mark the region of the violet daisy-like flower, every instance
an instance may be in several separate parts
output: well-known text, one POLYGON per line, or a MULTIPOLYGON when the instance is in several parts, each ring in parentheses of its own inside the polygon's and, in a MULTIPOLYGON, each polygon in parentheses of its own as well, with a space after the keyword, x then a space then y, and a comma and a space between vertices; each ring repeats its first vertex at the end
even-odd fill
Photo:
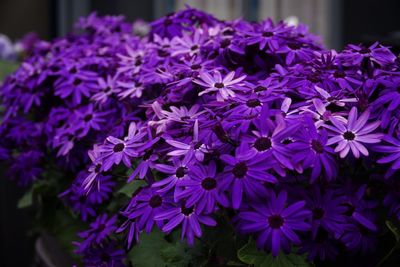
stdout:
POLYGON ((122 161, 127 167, 131 167, 131 158, 138 156, 138 148, 145 149, 145 145, 141 142, 146 133, 138 130, 135 123, 131 123, 129 128, 129 132, 128 137, 124 140, 119 139, 112 136, 107 137, 106 144, 98 148, 100 153, 99 160, 103 161, 102 162, 103 170, 106 171, 110 169, 114 164, 118 165, 122 161))
POLYGON ((363 113, 358 117, 357 107, 353 107, 350 112, 348 117, 348 121, 346 124, 331 117, 330 120, 334 126, 326 125, 323 126, 332 131, 332 137, 327 140, 327 145, 338 144, 335 149, 335 152, 339 152, 341 158, 345 158, 351 149, 351 151, 355 158, 359 158, 361 154, 366 156, 370 155, 367 149, 363 144, 372 144, 381 142, 382 134, 378 133, 373 134, 372 132, 381 125, 379 120, 369 124, 367 124, 370 114, 368 110, 363 113))
POLYGON ((277 256, 281 249, 286 252, 290 251, 290 244, 292 243, 298 245, 302 243, 295 231, 308 231, 310 227, 309 223, 305 222, 311 217, 311 212, 305 209, 305 201, 296 202, 286 207, 287 203, 287 193, 283 191, 276 195, 273 193, 269 196, 267 202, 256 202, 250 203, 249 207, 240 211, 238 215, 239 224, 238 225, 239 230, 245 233, 255 234, 257 237, 257 246, 271 251, 273 256, 277 256))
POLYGON ((226 165, 223 172, 221 186, 224 190, 228 190, 230 192, 232 203, 232 207, 237 210, 241 205, 244 193, 248 197, 253 198, 257 196, 261 196, 265 194, 264 183, 277 183, 277 179, 271 174, 266 171, 270 167, 266 161, 267 157, 262 155, 256 157, 246 149, 246 146, 242 146, 238 148, 237 147, 235 156, 233 156, 226 154, 220 156, 220 158, 226 165))
POLYGON ((293 151, 292 159, 296 169, 300 170, 304 169, 311 168, 311 182, 314 182, 323 172, 329 181, 337 175, 337 167, 334 159, 332 156, 334 153, 333 149, 327 145, 328 136, 325 130, 318 131, 312 122, 309 123, 304 125, 296 136, 296 142, 290 144, 290 147, 293 151))
POLYGON ((314 186, 306 197, 306 205, 312 212, 312 219, 311 226, 312 238, 317 239, 318 231, 322 228, 337 238, 340 237, 343 232, 343 228, 346 223, 346 219, 344 215, 347 209, 342 205, 344 198, 339 195, 333 190, 327 189, 329 190, 324 191, 318 187, 314 186))
POLYGON ((393 163, 392 164, 389 169, 385 176, 387 178, 394 174, 394 172, 400 169, 400 137, 396 139, 397 138, 391 137, 393 136, 386 135, 383 140, 389 145, 379 145, 372 148, 376 151, 383 153, 389 154, 391 154, 379 159, 377 162, 381 164, 393 163))
POLYGON ((212 75, 206 72, 200 73, 199 78, 194 80, 194 83, 198 84, 206 88, 206 89, 200 92, 199 97, 205 94, 212 93, 216 92, 216 97, 217 101, 224 101, 236 95, 234 91, 237 90, 242 90, 242 81, 247 77, 244 75, 234 79, 235 75, 234 71, 228 73, 223 79, 219 71, 215 70, 212 75))
POLYGON ((192 166, 189 175, 189 179, 182 181, 181 185, 184 186, 184 190, 177 194, 177 200, 185 199, 187 206, 191 206, 196 205, 196 209, 200 212, 210 213, 214 211, 216 203, 220 203, 223 205, 227 206, 229 202, 227 200, 224 196, 220 194, 219 189, 220 178, 217 175, 216 164, 212 160, 207 166, 203 165, 196 165, 192 166))
POLYGON ((197 210, 196 206, 187 206, 183 201, 179 207, 179 205, 170 208, 162 212, 155 216, 155 220, 167 221, 163 227, 162 231, 169 233, 179 225, 182 224, 181 237, 182 239, 186 238, 189 245, 193 245, 195 237, 201 237, 202 233, 200 223, 209 226, 216 226, 216 221, 210 216, 203 214, 197 210))
POLYGON ((152 184, 152 187, 157 188, 159 193, 163 193, 167 192, 172 189, 174 189, 174 198, 176 199, 177 194, 181 190, 181 184, 183 180, 188 178, 188 171, 191 166, 190 157, 185 157, 182 161, 174 157, 172 160, 173 165, 159 164, 155 164, 154 167, 156 170, 169 175, 165 178, 152 184))
POLYGON ((90 224, 90 228, 88 230, 78 233, 79 237, 83 238, 85 240, 80 244, 79 251, 83 251, 87 248, 93 244, 101 244, 102 241, 117 229, 115 225, 117 218, 116 216, 109 218, 107 214, 103 214, 98 216, 95 221, 90 224))
POLYGON ((126 267, 124 261, 126 257, 126 252, 122 249, 117 247, 116 241, 108 241, 101 244, 93 246, 83 252, 84 257, 83 261, 87 267, 126 267))
POLYGON ((155 216, 173 204, 173 202, 171 198, 156 192, 155 188, 147 187, 140 191, 137 195, 135 195, 128 206, 121 214, 129 220, 136 220, 138 229, 140 231, 144 230, 148 233, 151 231, 155 223, 156 223, 159 228, 162 228, 164 222, 160 221, 154 221, 154 216, 155 216))

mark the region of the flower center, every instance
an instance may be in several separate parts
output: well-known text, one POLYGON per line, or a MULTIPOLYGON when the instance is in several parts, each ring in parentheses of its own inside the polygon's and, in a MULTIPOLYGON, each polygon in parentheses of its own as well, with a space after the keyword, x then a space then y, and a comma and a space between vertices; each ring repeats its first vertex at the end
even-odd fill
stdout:
POLYGON ((355 134, 353 132, 347 131, 344 133, 343 134, 343 138, 350 141, 355 139, 355 134))
POLYGON ((261 106, 261 104, 260 100, 256 99, 251 99, 247 101, 246 104, 248 107, 254 107, 252 108, 259 106, 261 106))
POLYGON ((94 171, 95 173, 99 173, 102 165, 100 163, 96 165, 94 171))
POLYGON ((345 215, 350 217, 351 216, 352 216, 355 210, 355 207, 350 203, 345 203, 343 204, 347 209, 345 213, 344 213, 345 215))
POLYGON ((247 174, 248 168, 245 162, 239 162, 241 163, 237 163, 232 170, 232 172, 236 178, 243 178, 247 174))
POLYGON ((224 87, 224 84, 222 83, 215 83, 214 86, 215 88, 219 88, 219 89, 224 87))
POLYGON ((210 177, 208 177, 204 179, 201 184, 204 189, 207 190, 211 190, 215 188, 216 188, 217 183, 215 179, 210 177))
POLYGON ((84 121, 86 122, 90 121, 93 117, 93 115, 92 114, 88 114, 84 117, 84 121))
POLYGON ((317 220, 322 218, 325 214, 325 212, 322 208, 316 207, 318 208, 314 208, 313 211, 312 209, 313 219, 317 220))
POLYGON ((334 76, 336 78, 345 78, 346 75, 344 71, 338 70, 339 71, 335 71, 334 76))
POLYGON ((268 89, 265 87, 260 85, 258 86, 254 89, 254 92, 260 92, 265 91, 268 89))
POLYGON ((180 166, 182 167, 178 167, 176 171, 176 176, 177 178, 181 178, 185 176, 187 171, 187 168, 185 167, 180 166))
POLYGON ((301 45, 296 43, 291 43, 293 44, 288 44, 288 47, 292 50, 299 50, 301 47, 301 45))
POLYGON ((184 206, 186 205, 184 203, 181 207, 181 213, 185 215, 186 216, 187 216, 191 215, 194 211, 194 206, 188 208, 184 206))
POLYGON ((262 34, 263 37, 272 37, 274 34, 273 33, 268 31, 264 31, 262 34))
POLYGON ((113 149, 114 152, 120 152, 124 150, 125 146, 123 143, 119 143, 115 145, 113 149))
POLYGON ((193 64, 191 67, 192 70, 197 70, 201 68, 200 64, 193 64))
POLYGON ((231 42, 229 39, 224 39, 220 44, 221 48, 225 48, 229 46, 231 42))
POLYGON ((281 215, 273 215, 268 217, 268 222, 271 228, 276 229, 280 228, 283 225, 284 221, 284 220, 281 215))
POLYGON ((155 196, 152 196, 149 202, 149 205, 153 208, 155 208, 161 206, 162 202, 162 198, 158 195, 153 195, 155 196))
POLYGON ((311 142, 311 146, 314 151, 319 154, 323 153, 324 152, 324 148, 320 141, 318 140, 313 139, 311 142))
POLYGON ((264 151, 270 149, 272 145, 270 138, 266 137, 260 137, 255 141, 254 146, 258 151, 264 151))
POLYGON ((80 85, 82 82, 80 79, 76 79, 73 81, 73 85, 76 86, 80 85))
POLYGON ((190 48, 192 52, 193 51, 194 51, 198 49, 200 47, 198 45, 194 45, 190 48))

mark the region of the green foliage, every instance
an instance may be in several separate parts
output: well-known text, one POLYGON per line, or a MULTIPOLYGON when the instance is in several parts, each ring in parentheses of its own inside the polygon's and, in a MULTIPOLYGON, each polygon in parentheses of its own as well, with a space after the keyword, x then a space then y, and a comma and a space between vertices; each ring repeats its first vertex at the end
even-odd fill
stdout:
POLYGON ((143 180, 134 180, 129 183, 125 184, 118 192, 120 194, 122 194, 130 198, 136 190, 140 188, 141 187, 146 185, 146 182, 143 180))
POLYGON ((13 72, 17 69, 19 65, 17 63, 10 61, 4 61, 0 60, 0 83, 1 85, 1 81, 8 75, 13 72))
POLYGON ((238 258, 244 263, 253 265, 256 267, 308 267, 312 266, 308 263, 303 255, 299 255, 292 253, 287 255, 281 252, 275 259, 271 254, 268 254, 263 251, 258 250, 255 245, 255 242, 251 240, 243 247, 238 251, 238 258))

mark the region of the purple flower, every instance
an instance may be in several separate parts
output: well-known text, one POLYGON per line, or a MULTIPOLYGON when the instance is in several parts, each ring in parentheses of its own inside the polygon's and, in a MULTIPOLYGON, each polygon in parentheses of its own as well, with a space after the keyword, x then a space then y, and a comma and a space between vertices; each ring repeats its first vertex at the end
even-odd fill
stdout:
POLYGON ((390 145, 383 145, 375 146, 373 149, 378 152, 390 154, 378 160, 377 162, 381 164, 384 164, 392 162, 392 164, 385 177, 389 177, 389 176, 393 175, 394 172, 400 169, 400 139, 396 138, 398 139, 392 137, 388 135, 386 135, 383 139, 383 140, 390 145))
POLYGON ((78 251, 82 252, 84 251, 93 244, 101 244, 102 241, 117 229, 115 225, 116 221, 116 216, 109 218, 106 213, 98 216, 95 221, 90 224, 90 228, 88 230, 78 233, 79 237, 83 238, 85 240, 79 245, 78 251))
POLYGON ((221 186, 224 190, 228 190, 230 193, 233 208, 237 209, 242 205, 243 194, 251 198, 264 195, 266 191, 264 187, 264 183, 277 183, 277 179, 267 171, 270 167, 266 161, 267 157, 260 155, 254 158, 253 154, 248 151, 245 146, 241 146, 236 151, 235 157, 227 154, 221 155, 221 159, 226 165, 222 177, 222 182, 221 186))
POLYGON ((181 237, 182 239, 186 238, 189 245, 193 245, 195 237, 201 237, 202 233, 200 223, 209 226, 216 226, 216 221, 212 217, 203 214, 197 210, 196 206, 188 206, 183 202, 180 206, 178 205, 170 208, 166 210, 155 216, 155 220, 162 221, 166 220, 166 224, 163 226, 162 231, 168 233, 170 232, 179 225, 182 225, 181 237))
POLYGON ((220 194, 220 177, 217 177, 216 164, 212 160, 207 166, 201 165, 196 165, 192 166, 188 175, 190 179, 185 179, 180 185, 184 187, 184 190, 178 193, 176 196, 178 200, 185 199, 186 206, 192 206, 196 205, 196 210, 199 212, 212 213, 215 209, 217 202, 225 206, 229 205, 227 200, 224 196, 220 194))
POLYGON ((379 127, 381 121, 376 121, 370 124, 366 124, 369 118, 370 113, 366 110, 359 118, 358 115, 357 108, 353 107, 350 112, 348 118, 348 122, 346 123, 341 122, 331 117, 330 120, 334 126, 328 125, 323 126, 332 131, 333 131, 332 136, 334 136, 327 140, 327 145, 338 144, 335 149, 335 152, 339 152, 341 158, 345 158, 351 149, 353 156, 359 158, 361 154, 365 156, 369 156, 369 152, 363 144, 370 144, 377 143, 381 142, 382 134, 371 134, 375 129, 379 127))
POLYGON ((305 209, 305 202, 303 201, 296 202, 286 207, 287 197, 287 193, 283 191, 276 195, 273 193, 269 196, 267 202, 259 202, 251 203, 249 208, 240 210, 238 217, 239 223, 238 228, 245 233, 257 234, 257 246, 272 251, 272 256, 278 256, 280 249, 286 252, 290 251, 290 244, 292 243, 298 245, 302 243, 295 231, 309 231, 310 225, 305 221, 310 218, 311 212, 305 209))
POLYGON ((290 144, 290 149, 294 151, 292 158, 296 168, 300 170, 310 168, 312 169, 311 174, 311 182, 315 182, 316 179, 320 177, 321 173, 324 173, 327 180, 333 179, 337 174, 337 167, 333 156, 334 152, 332 148, 327 145, 327 133, 324 129, 318 132, 313 123, 305 123, 303 127, 296 136, 296 142, 290 144))

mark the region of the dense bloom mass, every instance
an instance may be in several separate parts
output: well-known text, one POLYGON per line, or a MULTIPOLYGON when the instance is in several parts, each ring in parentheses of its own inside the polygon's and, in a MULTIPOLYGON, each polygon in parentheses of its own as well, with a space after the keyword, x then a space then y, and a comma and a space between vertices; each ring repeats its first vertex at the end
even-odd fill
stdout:
MULTIPOLYGON (((268 20, 254 24, 242 20, 222 21, 194 9, 188 9, 168 15, 150 24, 150 32, 139 36, 133 34, 131 25, 119 17, 99 17, 92 15, 78 23, 83 32, 50 42, 38 42, 33 51, 17 71, 8 77, 1 88, 4 116, 0 129, 0 158, 10 162, 12 176, 25 186, 44 177, 48 168, 77 178, 58 196, 85 221, 92 221, 87 231, 80 232, 81 242, 76 243, 88 266, 124 265, 121 239, 127 251, 140 243, 143 236, 161 230, 170 242, 180 230, 180 237, 196 247, 196 241, 209 245, 203 238, 215 226, 235 229, 234 243, 240 244, 251 235, 257 242, 258 247, 277 256, 280 252, 291 253, 294 244, 298 253, 307 253, 310 261, 331 259, 349 253, 374 253, 378 240, 387 232, 382 229, 385 220, 400 218, 399 170, 400 160, 399 59, 386 47, 377 43, 371 46, 349 45, 341 52, 325 49, 304 25, 294 26, 268 20)), ((231 260, 213 254, 225 267, 231 260)))

